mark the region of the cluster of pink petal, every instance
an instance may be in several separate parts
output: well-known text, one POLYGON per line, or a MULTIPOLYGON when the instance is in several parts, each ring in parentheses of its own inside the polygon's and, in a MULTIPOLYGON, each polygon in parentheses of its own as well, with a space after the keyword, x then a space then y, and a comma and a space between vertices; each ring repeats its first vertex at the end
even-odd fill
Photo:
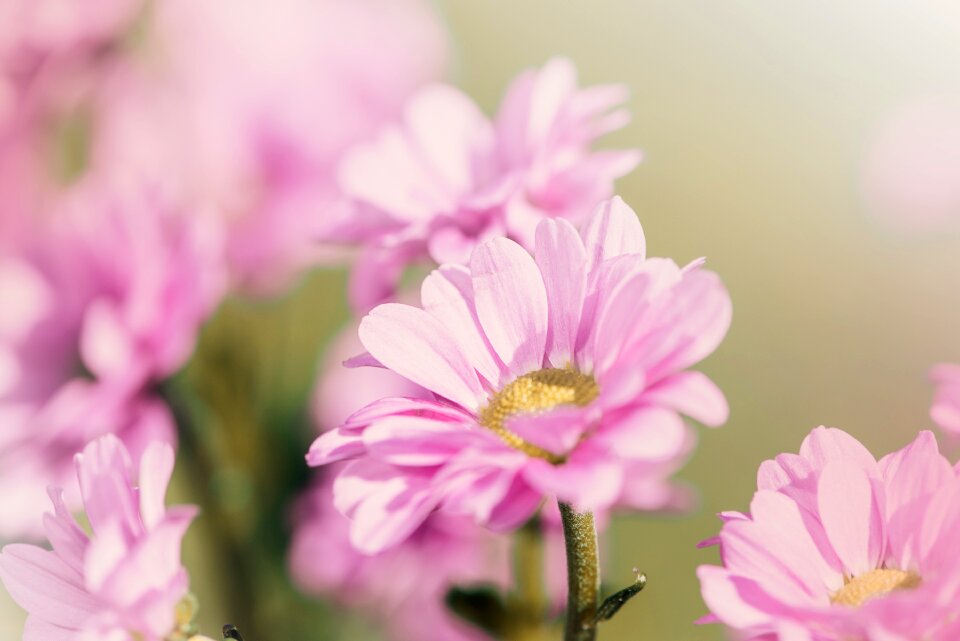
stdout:
POLYGON ((359 336, 369 355, 360 361, 379 364, 433 393, 435 399, 385 398, 362 408, 337 429, 319 437, 307 457, 312 466, 355 458, 339 475, 334 486, 336 508, 352 519, 351 540, 361 551, 376 552, 404 540, 436 509, 468 515, 495 529, 508 530, 526 521, 549 495, 588 509, 603 510, 620 503, 641 509, 662 509, 678 501, 678 491, 665 480, 685 461, 695 439, 681 412, 711 426, 723 423, 728 412, 724 397, 704 374, 685 370, 713 352, 727 331, 731 314, 728 294, 714 273, 701 269, 701 260, 682 269, 668 259, 646 259, 644 237, 635 213, 618 198, 601 204, 583 227, 582 235, 565 219, 541 221, 536 233, 535 257, 509 239, 497 238, 478 245, 468 268, 445 264, 424 281, 421 292, 422 308, 398 304, 380 305, 361 321, 359 336), (500 389, 515 379, 546 367, 571 367, 596 379, 600 396, 584 407, 561 406, 545 412, 512 416, 505 426, 527 442, 564 459, 559 465, 512 447, 479 421, 478 413, 500 389))
POLYGON ((960 365, 952 364, 941 364, 934 367, 929 375, 936 387, 935 395, 930 412, 931 419, 950 437, 960 437, 960 365))
POLYGON ((350 286, 351 303, 362 312, 391 297, 404 266, 430 258, 437 263, 467 263, 477 242, 504 235, 531 249, 538 221, 558 216, 579 223, 596 203, 613 195, 613 180, 629 172, 640 160, 636 151, 592 151, 591 146, 599 136, 624 126, 629 116, 619 107, 627 95, 623 86, 578 87, 575 68, 567 59, 553 59, 541 69, 524 71, 510 86, 495 120, 491 122, 467 96, 451 86, 434 85, 421 90, 408 102, 401 123, 385 128, 375 141, 352 148, 339 167, 340 188, 348 199, 341 217, 325 231, 326 238, 360 247, 350 286))
POLYGON ((699 571, 703 597, 713 614, 705 620, 723 622, 749 639, 804 641, 913 641, 920 639, 943 641, 956 638, 956 616, 960 603, 960 479, 957 472, 939 452, 933 434, 923 431, 912 444, 877 461, 859 442, 841 430, 819 427, 805 439, 798 454, 782 454, 760 465, 757 490, 748 513, 723 513, 724 524, 718 539, 723 566, 700 566, 699 571), (831 599, 849 579, 877 569, 892 569, 917 573, 921 585, 872 598, 856 608, 833 603, 831 599))
POLYGON ((420 86, 439 77, 446 66, 446 36, 436 16, 422 0, 287 0, 254 2, 167 0, 155 4, 150 37, 162 54, 162 62, 122 71, 105 88, 99 139, 92 153, 95 167, 115 174, 164 176, 188 198, 198 198, 214 206, 227 228, 227 257, 235 283, 248 289, 274 290, 306 264, 320 259, 316 245, 321 222, 340 207, 335 170, 347 148, 371 138, 382 125, 399 117, 404 101, 420 86))
POLYGON ((165 509, 164 498, 174 462, 171 446, 156 442, 147 447, 140 466, 138 487, 133 484, 131 459, 122 444, 114 436, 106 436, 88 445, 76 458, 77 478, 92 536, 80 528, 64 502, 61 489, 50 488, 54 512, 45 516, 42 523, 53 550, 22 544, 7 545, 0 553, 0 579, 14 600, 30 614, 23 635, 24 641, 162 641, 176 628, 175 608, 188 592, 188 577, 180 562, 181 539, 197 511, 191 505, 165 509))
POLYGON ((336 166, 347 147, 370 138, 383 123, 397 118, 405 99, 427 81, 435 80, 445 68, 447 39, 436 17, 421 0, 285 0, 236 3, 225 0, 197 3, 186 0, 116 0, 100 3, 96 16, 79 0, 31 4, 17 0, 0 10, 12 14, 0 29, 0 186, 5 198, 0 207, 0 226, 17 210, 34 215, 78 173, 117 182, 160 182, 185 205, 208 211, 225 227, 229 270, 236 285, 271 289, 286 282, 299 268, 317 259, 316 240, 318 222, 337 208, 336 166), (58 165, 65 155, 76 154, 64 177, 58 165))
MULTIPOLYGON (((0 416, 5 424, 0 440, 0 533, 7 536, 23 532, 39 522, 45 486, 52 481, 66 485, 72 457, 85 443, 109 431, 118 434, 137 459, 149 440, 174 441, 170 414, 162 403, 145 392, 148 383, 170 375, 189 358, 199 327, 221 298, 224 282, 219 229, 206 224, 202 217, 170 207, 160 193, 123 193, 88 185, 61 201, 49 225, 36 224, 28 242, 0 257, 0 297, 19 302, 0 311, 0 416)), ((76 493, 70 492, 67 504, 76 505, 76 493)))
POLYGON ((508 543, 479 528, 468 518, 436 513, 429 518, 402 544, 374 555, 362 554, 349 541, 349 521, 334 509, 330 483, 317 484, 301 501, 301 516, 291 544, 290 561, 291 572, 299 586, 307 592, 332 598, 342 605, 373 613, 395 641, 481 641, 489 637, 460 620, 445 607, 444 598, 450 587, 481 584, 505 587, 509 578, 508 543))

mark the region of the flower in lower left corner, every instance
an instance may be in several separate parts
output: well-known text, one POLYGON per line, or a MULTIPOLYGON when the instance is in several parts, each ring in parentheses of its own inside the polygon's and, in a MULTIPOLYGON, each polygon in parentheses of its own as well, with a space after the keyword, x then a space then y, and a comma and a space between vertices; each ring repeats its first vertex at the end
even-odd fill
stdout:
POLYGON ((135 482, 130 455, 120 440, 110 434, 92 442, 76 457, 77 479, 90 532, 85 531, 66 508, 60 487, 48 490, 54 511, 44 516, 43 524, 51 549, 22 544, 6 545, 0 553, 0 579, 12 597, 28 614, 22 641, 181 641, 190 637, 193 606, 188 590, 188 575, 180 560, 181 540, 198 510, 193 506, 165 507, 165 495, 174 464, 173 450, 167 443, 155 442, 148 446, 140 462, 139 477, 135 482))

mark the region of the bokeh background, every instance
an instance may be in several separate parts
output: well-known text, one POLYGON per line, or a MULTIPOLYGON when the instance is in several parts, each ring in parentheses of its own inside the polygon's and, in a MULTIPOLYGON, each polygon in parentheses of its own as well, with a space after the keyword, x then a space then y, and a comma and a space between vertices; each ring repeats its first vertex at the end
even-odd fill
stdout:
MULTIPOLYGON (((700 447, 682 476, 700 490, 698 512, 684 517, 625 516, 614 519, 604 548, 606 576, 612 586, 631 582, 635 566, 648 574, 648 588, 603 629, 601 639, 711 640, 725 638, 718 626, 694 627, 693 621, 705 613, 694 572, 698 564, 716 562, 715 552, 694 547, 717 530, 716 511, 747 508, 759 462, 782 451, 795 451, 808 430, 819 424, 843 427, 879 454, 904 444, 927 426, 931 389, 925 377, 930 364, 960 357, 960 176, 928 158, 959 161, 956 139, 960 121, 960 10, 947 1, 673 1, 442 0, 436 3, 449 28, 454 58, 452 80, 490 112, 516 72, 562 53, 577 63, 583 83, 624 82, 631 90, 632 123, 606 140, 609 146, 642 148, 645 163, 619 183, 619 192, 639 212, 651 254, 672 256, 681 264, 704 254, 729 287, 736 310, 730 336, 703 368, 727 394, 732 410, 728 425, 702 434, 700 447), (915 184, 928 188, 910 202, 915 184)), ((194 443, 183 443, 173 499, 204 502, 205 512, 189 535, 185 559, 202 606, 201 625, 214 634, 223 621, 235 622, 252 641, 377 639, 362 620, 298 594, 290 587, 283 562, 290 494, 309 479, 301 457, 313 433, 305 408, 325 342, 347 321, 343 271, 325 270, 309 274, 294 291, 275 300, 229 300, 204 330, 198 352, 180 379, 197 385, 209 404, 194 443), (211 483, 200 483, 190 470, 204 466, 217 471, 211 483), (232 544, 210 545, 216 534, 232 544)), ((0 594, 0 639, 16 639, 23 618, 0 594)))

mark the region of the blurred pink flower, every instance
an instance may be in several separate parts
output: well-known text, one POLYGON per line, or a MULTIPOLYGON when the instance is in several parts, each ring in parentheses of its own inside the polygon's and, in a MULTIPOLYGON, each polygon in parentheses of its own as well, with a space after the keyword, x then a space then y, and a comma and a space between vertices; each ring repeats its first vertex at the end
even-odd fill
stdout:
POLYGON ((354 147, 340 164, 340 186, 350 203, 326 233, 327 238, 361 247, 352 276, 350 301, 363 312, 390 296, 405 265, 429 258, 438 263, 468 263, 473 246, 484 240, 504 235, 532 249, 536 225, 544 218, 561 217, 579 223, 592 206, 613 194, 613 181, 633 169, 641 158, 636 151, 592 151, 591 146, 597 138, 626 124, 629 115, 619 107, 626 97, 626 90, 618 85, 578 88, 575 68, 567 59, 553 59, 540 70, 526 70, 510 85, 494 123, 487 119, 467 96, 450 86, 431 86, 420 91, 407 103, 402 123, 384 129, 375 141, 354 147))
POLYGON ((447 611, 444 596, 451 587, 484 584, 504 587, 508 584, 509 563, 507 542, 477 527, 470 519, 441 513, 432 515, 401 545, 371 556, 359 552, 349 542, 349 521, 334 509, 330 484, 319 484, 301 500, 301 518, 294 534, 290 556, 291 573, 299 586, 307 592, 332 597, 341 605, 362 610, 377 617, 394 641, 477 641, 490 638, 447 611))
POLYGON ((422 308, 398 304, 380 305, 361 321, 359 336, 369 353, 354 364, 378 364, 433 392, 437 399, 384 398, 357 412, 338 429, 320 436, 307 456, 311 466, 355 458, 340 474, 334 486, 337 508, 352 519, 352 541, 361 551, 376 552, 404 540, 435 509, 468 514, 495 529, 512 529, 532 516, 546 494, 591 510, 604 510, 621 501, 642 509, 662 509, 676 498, 671 492, 646 491, 664 486, 664 477, 684 461, 693 443, 692 431, 678 415, 683 413, 711 426, 725 422, 728 410, 722 394, 702 373, 684 370, 709 355, 724 337, 732 314, 728 295, 716 275, 700 268, 701 260, 682 269, 668 259, 645 259, 645 240, 635 213, 618 198, 601 204, 579 234, 567 220, 544 219, 537 228, 535 258, 515 242, 502 237, 478 245, 468 268, 448 264, 433 272, 422 284, 422 308))
POLYGON ((0 439, 0 488, 18 487, 16 492, 0 491, 0 533, 10 536, 35 521, 42 504, 36 500, 50 479, 62 481, 68 470, 70 457, 88 441, 107 432, 117 433, 138 455, 145 438, 174 439, 168 410, 145 395, 146 384, 168 377, 188 360, 201 323, 211 314, 223 294, 222 245, 217 228, 210 228, 206 219, 170 208, 158 193, 123 194, 87 184, 64 199, 47 225, 37 225, 18 255, 0 257, 0 297, 18 303, 0 310, 0 415, 5 423, 0 439))
POLYGON ((868 210, 884 223, 897 230, 909 232, 932 232, 960 228, 960 102, 934 97, 913 99, 890 112, 880 124, 868 148, 863 171, 863 191, 868 210))
POLYGON ((804 440, 799 455, 783 454, 762 464, 749 514, 727 513, 718 539, 723 566, 701 566, 698 571, 703 597, 713 614, 703 622, 720 621, 749 639, 804 641, 914 641, 918 639, 943 639, 960 606, 960 482, 957 472, 939 452, 933 434, 923 431, 912 444, 877 461, 856 439, 837 429, 819 427, 804 440))
POLYGON ((931 419, 950 437, 960 437, 960 365, 950 364, 940 364, 931 369, 930 377, 936 388, 934 400, 930 412, 931 419))
POLYGON ((235 285, 258 291, 273 291, 304 267, 322 258, 317 239, 320 223, 338 207, 335 167, 346 147, 371 137, 381 125, 398 117, 402 104, 419 86, 440 76, 447 63, 447 40, 437 17, 422 0, 252 0, 248 2, 171 0, 153 3, 140 20, 147 3, 137 0, 101 0, 93 17, 91 7, 77 0, 50 0, 41 8, 16 0, 10 15, 26 17, 0 25, 0 196, 0 229, 6 230, 14 211, 40 212, 75 180, 92 177, 112 183, 161 184, 179 205, 207 212, 226 228, 225 256, 235 285), (43 39, 48 49, 28 44, 43 39))
POLYGON ((90 443, 76 458, 77 480, 92 533, 88 535, 73 519, 59 488, 51 488, 49 494, 55 511, 44 516, 43 525, 53 551, 30 545, 16 544, 5 546, 0 554, 0 579, 14 600, 30 614, 23 633, 23 641, 163 641, 186 622, 177 620, 175 609, 188 592, 188 576, 180 561, 181 539, 197 511, 192 505, 165 509, 164 498, 174 463, 173 449, 167 444, 153 443, 145 450, 139 470, 139 487, 133 483, 131 459, 121 442, 111 435, 90 443))
POLYGON ((422 84, 439 78, 447 64, 446 33, 428 4, 419 0, 262 0, 254 2, 170 0, 156 5, 151 24, 150 51, 159 62, 124 68, 110 78, 99 111, 100 132, 92 150, 92 163, 102 172, 163 177, 190 197, 212 206, 227 226, 227 258, 236 284, 258 290, 273 290, 299 268, 318 259, 318 236, 321 224, 340 206, 335 168, 346 148, 372 137, 378 128, 398 117, 404 101, 422 84))

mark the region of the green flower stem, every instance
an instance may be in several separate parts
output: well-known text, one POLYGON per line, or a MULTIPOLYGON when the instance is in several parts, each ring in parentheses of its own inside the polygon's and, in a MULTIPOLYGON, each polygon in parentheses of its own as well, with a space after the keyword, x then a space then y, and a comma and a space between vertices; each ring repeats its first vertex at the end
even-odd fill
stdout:
POLYGON ((566 551, 568 574, 568 601, 567 616, 564 641, 594 641, 596 637, 595 619, 598 607, 600 584, 599 559, 597 536, 593 514, 589 512, 578 512, 571 505, 560 502, 559 505, 562 521, 566 551))

